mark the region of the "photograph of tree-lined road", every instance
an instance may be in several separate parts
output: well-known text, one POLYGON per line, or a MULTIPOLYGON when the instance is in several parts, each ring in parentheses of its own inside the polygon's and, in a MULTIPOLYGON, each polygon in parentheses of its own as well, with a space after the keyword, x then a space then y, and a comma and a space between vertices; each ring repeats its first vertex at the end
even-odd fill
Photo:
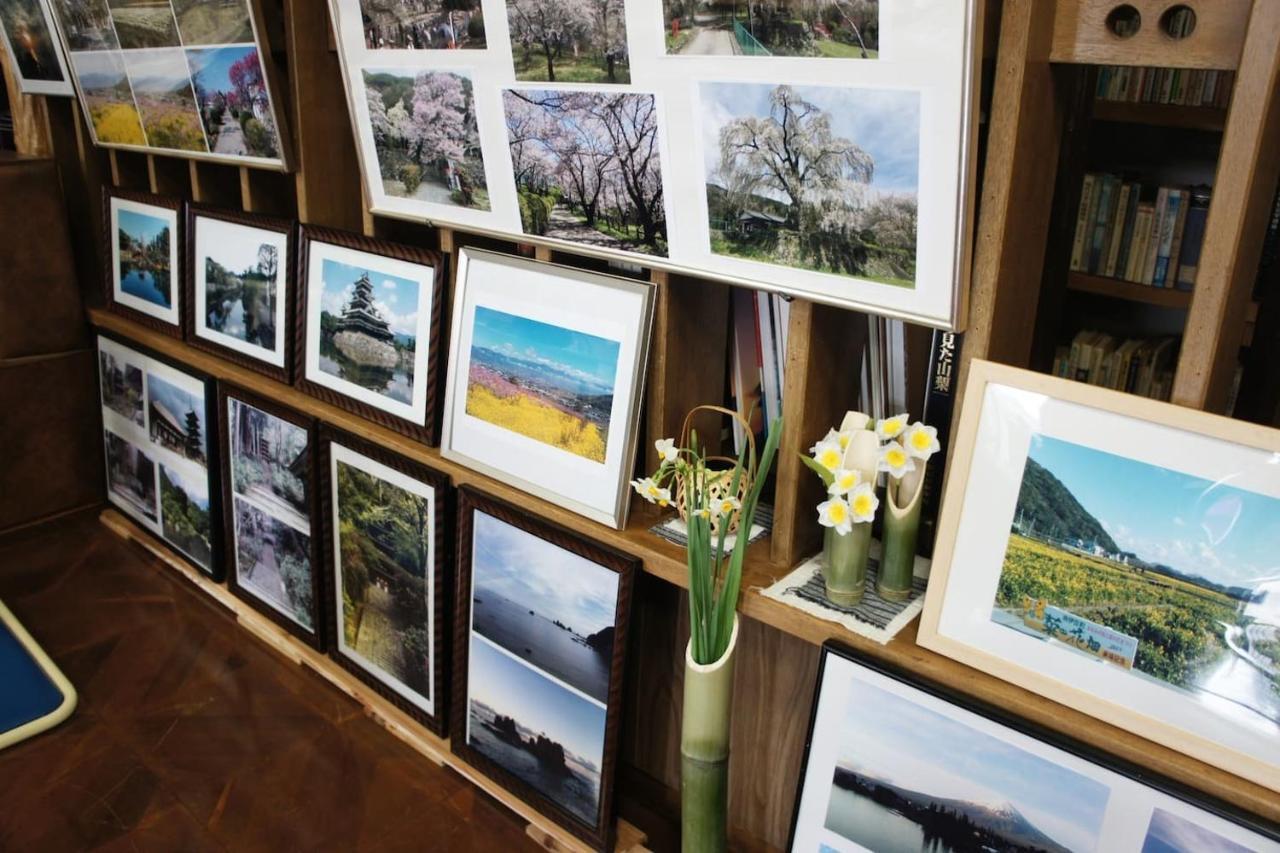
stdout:
POLYGON ((1280 539, 1280 503, 1278 499, 1037 434, 1029 451, 992 616, 996 623, 1057 642, 1075 654, 1097 653, 1086 630, 1078 625, 1065 632, 1046 619, 1045 607, 1054 607, 1137 641, 1132 668, 1144 677, 1195 694, 1238 721, 1280 732, 1280 662, 1274 652, 1280 621, 1280 582, 1272 549, 1280 539))
POLYGON ((516 79, 533 81, 625 84, 630 82, 629 57, 623 0, 507 0, 507 10, 516 79))
POLYGON ((503 95, 509 141, 523 232, 557 238, 590 246, 667 256, 667 239, 656 104, 653 95, 560 90, 506 90, 503 95))
POLYGON ((879 0, 686 0, 663 0, 664 25, 667 53, 686 55, 824 57, 861 59, 873 59, 879 56, 879 0))
POLYGON ((711 251, 716 254, 811 271, 844 275, 902 287, 914 287, 916 277, 920 94, 908 91, 737 83, 704 83, 699 86, 703 150, 711 251))

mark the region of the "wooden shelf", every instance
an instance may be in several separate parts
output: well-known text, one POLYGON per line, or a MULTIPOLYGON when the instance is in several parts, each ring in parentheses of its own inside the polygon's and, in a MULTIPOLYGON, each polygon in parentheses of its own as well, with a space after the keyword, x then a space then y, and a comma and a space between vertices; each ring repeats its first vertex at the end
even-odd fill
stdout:
MULTIPOLYGON (((1266 789, 996 678, 920 647, 915 640, 918 620, 907 626, 895 639, 884 645, 762 595, 762 590, 790 571, 791 567, 770 562, 770 544, 767 537, 748 548, 739 610, 743 616, 815 645, 834 639, 870 657, 892 663, 1000 709, 1034 721, 1134 763, 1196 787, 1271 820, 1280 820, 1280 799, 1266 789)), ((637 499, 626 530, 617 531, 584 518, 444 459, 438 451, 308 396, 296 389, 187 346, 182 342, 100 309, 89 309, 92 323, 222 380, 233 382, 326 422, 359 435, 449 475, 455 485, 468 485, 573 529, 640 559, 645 572, 684 589, 688 586, 684 550, 649 531, 663 514, 637 499)), ((324 673, 337 667, 270 624, 260 625, 247 613, 240 618, 253 632, 269 631, 268 641, 324 673)), ((188 570, 183 572, 221 602, 238 601, 225 589, 188 570)), ((415 730, 413 736, 430 743, 430 736, 415 730)), ((797 707, 804 707, 804 697, 796 697, 797 707)))
POLYGON ((1169 308, 1188 309, 1191 302, 1192 292, 1168 288, 1162 288, 1139 284, 1119 279, 1076 272, 1069 272, 1067 280, 1067 288, 1072 291, 1088 293, 1169 308))
POLYGON ((1227 110, 1215 107, 1114 101, 1095 99, 1093 103, 1092 118, 1096 121, 1119 122, 1220 132, 1225 129, 1227 110))

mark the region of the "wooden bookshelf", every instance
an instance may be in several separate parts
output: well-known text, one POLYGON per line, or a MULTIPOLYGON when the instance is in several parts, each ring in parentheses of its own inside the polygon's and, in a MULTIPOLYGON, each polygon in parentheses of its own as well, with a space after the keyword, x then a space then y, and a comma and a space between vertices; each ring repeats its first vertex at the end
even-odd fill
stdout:
POLYGON ((1191 106, 1167 104, 1112 101, 1099 99, 1094 101, 1092 108, 1092 118, 1096 121, 1118 122, 1218 132, 1225 129, 1227 110, 1210 106, 1191 106))
POLYGON ((1186 309, 1190 306, 1192 292, 1140 284, 1119 279, 1078 272, 1070 272, 1067 278, 1067 290, 1087 293, 1169 308, 1186 309))

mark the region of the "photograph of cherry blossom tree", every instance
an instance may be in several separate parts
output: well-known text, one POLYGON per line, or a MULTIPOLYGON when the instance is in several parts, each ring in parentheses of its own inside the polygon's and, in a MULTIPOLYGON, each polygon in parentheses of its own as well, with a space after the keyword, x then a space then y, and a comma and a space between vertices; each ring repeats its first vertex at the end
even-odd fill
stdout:
POLYGON ((507 12, 516 78, 520 80, 557 82, 612 83, 626 84, 630 82, 624 7, 623 0, 507 0, 507 12))
POLYGON ((667 54, 687 55, 781 56, 874 59, 879 56, 879 0, 755 0, 749 3, 736 3, 723 0, 662 0, 667 54))
POLYGON ((818 272, 845 275, 896 286, 914 287, 916 278, 920 97, 913 91, 733 83, 702 83, 699 89, 711 252, 717 254, 818 272))
POLYGON ((667 237, 655 99, 653 95, 559 90, 508 90, 504 92, 506 123, 524 233, 566 240, 589 246, 667 256, 667 237))
POLYGON ((486 49, 486 42, 483 12, 479 0, 359 0, 366 46, 370 50, 391 49, 415 50, 486 49))
POLYGON ((389 195, 432 203, 489 210, 489 199, 475 111, 472 80, 464 73, 450 71, 364 70, 363 75, 379 169, 384 191, 389 195))

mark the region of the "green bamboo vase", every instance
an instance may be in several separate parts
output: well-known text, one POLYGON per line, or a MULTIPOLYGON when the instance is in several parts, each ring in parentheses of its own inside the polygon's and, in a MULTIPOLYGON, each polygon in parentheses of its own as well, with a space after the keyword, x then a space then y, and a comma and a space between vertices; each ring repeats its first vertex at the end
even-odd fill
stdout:
POLYGON ((863 599, 866 582, 867 567, 871 541, 871 523, 853 524, 851 533, 840 534, 833 528, 827 528, 824 535, 823 574, 826 596, 832 603, 846 607, 856 606, 863 599))
POLYGON ((891 480, 886 495, 882 535, 883 548, 876 589, 881 598, 892 601, 904 601, 911 597, 917 541, 921 518, 922 497, 925 465, 920 462, 915 470, 907 473, 896 483, 891 480))
POLYGON ((694 662, 691 643, 686 649, 681 748, 682 844, 683 853, 719 853, 727 847, 728 773, 733 684, 739 623, 735 616, 729 644, 724 654, 715 663, 704 665, 694 662))

